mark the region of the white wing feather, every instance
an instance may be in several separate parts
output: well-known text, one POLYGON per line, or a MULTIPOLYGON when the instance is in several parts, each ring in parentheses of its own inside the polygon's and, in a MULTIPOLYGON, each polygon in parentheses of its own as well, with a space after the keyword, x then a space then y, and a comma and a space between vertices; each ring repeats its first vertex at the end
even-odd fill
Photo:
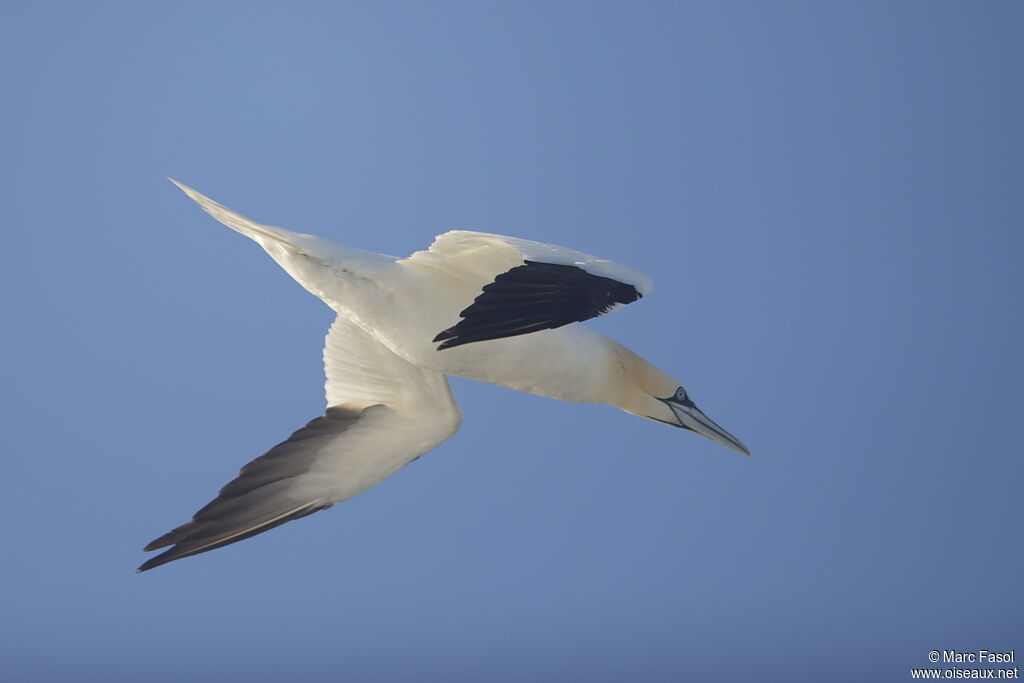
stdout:
POLYGON ((291 437, 244 467, 237 478, 224 487, 218 496, 184 525, 153 541, 146 550, 174 546, 142 565, 141 572, 170 561, 234 543, 352 497, 383 481, 397 470, 441 443, 457 430, 461 419, 444 374, 414 366, 397 356, 352 323, 339 316, 328 333, 324 352, 328 412, 294 433, 291 437))
POLYGON ((647 296, 653 289, 653 283, 648 276, 630 267, 564 247, 501 235, 461 230, 453 230, 437 236, 427 250, 416 252, 398 263, 428 267, 439 268, 487 283, 496 276, 528 260, 554 264, 576 266, 591 274, 609 278, 634 286, 641 296, 647 296))

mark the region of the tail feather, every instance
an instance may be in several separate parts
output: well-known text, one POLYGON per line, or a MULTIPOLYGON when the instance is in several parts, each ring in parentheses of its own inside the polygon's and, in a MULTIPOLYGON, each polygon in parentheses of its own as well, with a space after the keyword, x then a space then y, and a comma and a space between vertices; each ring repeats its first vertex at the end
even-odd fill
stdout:
POLYGON ((230 228, 254 240, 266 248, 268 242, 279 244, 299 253, 308 254, 306 250, 298 244, 304 236, 279 227, 269 226, 255 222, 220 204, 206 196, 172 178, 167 178, 215 219, 230 228))

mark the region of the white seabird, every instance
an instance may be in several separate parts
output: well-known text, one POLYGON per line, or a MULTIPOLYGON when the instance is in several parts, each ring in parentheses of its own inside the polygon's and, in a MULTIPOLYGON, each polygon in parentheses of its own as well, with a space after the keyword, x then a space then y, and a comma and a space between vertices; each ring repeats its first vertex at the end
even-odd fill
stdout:
POLYGON ((172 181, 215 219, 257 242, 289 275, 338 314, 324 342, 327 411, 249 464, 188 522, 148 544, 146 551, 172 546, 139 567, 140 571, 236 542, 356 496, 443 442, 459 428, 461 416, 445 375, 462 376, 560 400, 609 404, 635 415, 695 432, 748 456, 748 448, 698 410, 681 384, 616 342, 577 324, 635 301, 653 289, 649 278, 628 267, 561 247, 504 236, 457 230, 437 236, 429 248, 402 259, 351 249, 322 238, 255 223, 176 181, 172 181))

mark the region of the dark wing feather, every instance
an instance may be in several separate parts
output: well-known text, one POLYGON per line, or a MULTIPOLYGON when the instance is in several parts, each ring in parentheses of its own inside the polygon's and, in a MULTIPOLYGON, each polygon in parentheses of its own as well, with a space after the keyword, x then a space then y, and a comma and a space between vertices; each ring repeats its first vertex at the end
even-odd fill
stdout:
POLYGON ((364 411, 331 406, 324 416, 314 419, 283 442, 242 468, 237 478, 223 487, 216 498, 196 513, 192 520, 155 540, 145 547, 145 552, 173 545, 168 551, 150 559, 139 567, 138 571, 145 571, 174 560, 208 551, 246 539, 285 523, 330 507, 331 503, 318 500, 297 500, 289 494, 295 478, 305 474, 313 465, 321 449, 358 421, 364 411))
POLYGON ((617 304, 630 304, 642 296, 634 285, 588 272, 577 266, 546 263, 527 260, 523 264, 497 276, 493 282, 485 286, 473 304, 460 313, 462 321, 438 334, 433 340, 441 350, 469 343, 521 335, 545 329, 552 329, 601 315, 617 304))

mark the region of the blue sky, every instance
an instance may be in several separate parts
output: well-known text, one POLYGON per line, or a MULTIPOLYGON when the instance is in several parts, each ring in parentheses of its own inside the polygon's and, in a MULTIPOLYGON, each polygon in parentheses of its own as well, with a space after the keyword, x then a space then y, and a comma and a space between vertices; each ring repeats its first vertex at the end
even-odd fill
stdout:
POLYGON ((402 3, 4 3, 0 11, 4 233, 0 275, 8 322, 2 362, 6 462, 0 668, 10 680, 269 680, 452 681, 905 680, 933 649, 1024 650, 1020 542, 1022 331, 1022 8, 1014 2, 402 3), (600 406, 566 404, 455 379, 466 422, 453 439, 361 497, 243 543, 135 576, 143 544, 189 518, 244 464, 323 411, 320 350, 331 312, 293 283, 254 245, 202 215, 165 177, 177 178, 256 219, 383 253, 408 254, 448 228, 471 228, 562 244, 634 266, 655 279, 653 295, 593 325, 682 380, 707 413, 752 448, 750 460, 705 440, 600 406))

